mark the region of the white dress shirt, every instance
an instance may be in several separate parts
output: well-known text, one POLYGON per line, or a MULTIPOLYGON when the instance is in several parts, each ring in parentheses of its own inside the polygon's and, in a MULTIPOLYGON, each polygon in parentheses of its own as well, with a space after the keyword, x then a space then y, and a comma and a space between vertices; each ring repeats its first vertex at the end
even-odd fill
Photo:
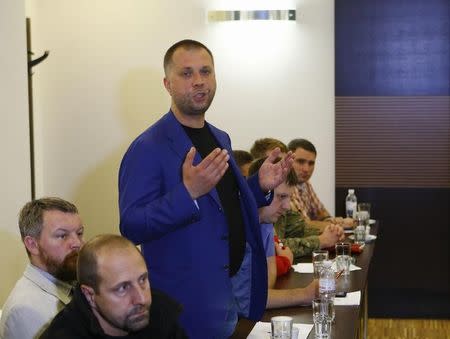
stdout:
POLYGON ((70 302, 72 285, 58 280, 48 273, 39 269, 31 264, 28 264, 23 275, 17 282, 3 306, 2 313, 0 320, 0 339, 29 339, 38 338, 50 323, 54 317, 64 306, 70 302))

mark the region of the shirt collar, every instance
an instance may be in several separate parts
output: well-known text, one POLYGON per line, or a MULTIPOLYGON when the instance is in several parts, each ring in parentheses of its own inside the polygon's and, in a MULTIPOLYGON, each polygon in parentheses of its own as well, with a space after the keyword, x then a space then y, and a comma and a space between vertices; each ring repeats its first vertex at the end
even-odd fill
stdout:
POLYGON ((66 305, 70 302, 72 294, 73 285, 66 282, 61 281, 49 273, 29 263, 25 269, 24 276, 33 282, 38 286, 44 291, 49 294, 53 295, 66 305))

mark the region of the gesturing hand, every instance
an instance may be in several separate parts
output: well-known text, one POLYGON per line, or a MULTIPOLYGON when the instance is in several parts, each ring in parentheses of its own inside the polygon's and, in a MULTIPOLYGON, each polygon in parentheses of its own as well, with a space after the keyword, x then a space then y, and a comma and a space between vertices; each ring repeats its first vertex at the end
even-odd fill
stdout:
POLYGON ((192 147, 187 154, 182 167, 182 172, 183 182, 191 197, 195 199, 209 192, 219 181, 223 176, 228 167, 229 156, 227 150, 216 148, 196 166, 193 165, 193 161, 195 156, 196 151, 194 147, 192 147))
POLYGON ((263 191, 267 191, 271 190, 275 188, 286 180, 287 175, 292 166, 294 159, 293 153, 290 150, 283 159, 276 163, 274 163, 277 158, 281 152, 277 146, 270 154, 259 169, 259 182, 260 186, 263 191))

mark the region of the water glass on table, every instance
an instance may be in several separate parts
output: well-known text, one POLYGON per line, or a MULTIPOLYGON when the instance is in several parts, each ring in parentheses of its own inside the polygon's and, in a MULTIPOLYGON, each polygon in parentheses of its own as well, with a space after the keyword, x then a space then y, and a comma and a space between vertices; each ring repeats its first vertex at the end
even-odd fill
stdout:
POLYGON ((331 338, 332 310, 332 300, 317 298, 312 301, 313 318, 314 324, 315 338, 326 339, 331 338))
POLYGON ((357 212, 356 213, 356 218, 357 226, 361 226, 360 225, 364 226, 364 227, 369 225, 370 215, 368 211, 362 210, 357 212))
POLYGON ((320 275, 320 271, 322 267, 323 263, 323 261, 328 260, 329 254, 327 250, 316 250, 312 252, 312 260, 314 272, 314 279, 319 279, 320 275))
POLYGON ((358 212, 362 211, 366 211, 368 215, 369 219, 370 217, 370 213, 371 205, 370 203, 362 202, 357 204, 357 210, 358 212))
POLYGON ((349 275, 350 271, 351 257, 351 244, 346 242, 339 242, 335 244, 336 258, 335 257, 336 267, 337 273, 340 274, 345 275, 343 276, 349 275))
POLYGON ((292 317, 284 316, 276 316, 271 318, 271 334, 272 334, 271 338, 274 339, 291 339, 292 335, 293 322, 293 318, 292 317))
POLYGON ((355 244, 361 245, 365 244, 366 235, 366 231, 364 226, 360 225, 356 227, 354 231, 354 240, 355 244))
POLYGON ((364 217, 364 222, 366 233, 366 238, 370 233, 370 214, 371 204, 369 203, 359 203, 357 206, 357 210, 358 212, 362 212, 364 216, 367 216, 367 218, 364 217), (364 213, 368 212, 367 213, 367 214, 364 213))

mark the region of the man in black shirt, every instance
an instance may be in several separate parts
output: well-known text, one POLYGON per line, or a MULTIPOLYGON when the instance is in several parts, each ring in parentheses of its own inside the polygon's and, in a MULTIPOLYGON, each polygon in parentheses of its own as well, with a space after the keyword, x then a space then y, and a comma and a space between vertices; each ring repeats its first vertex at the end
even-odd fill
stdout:
POLYGON ((163 291, 183 305, 180 322, 188 335, 193 338, 227 338, 233 333, 239 314, 258 321, 264 312, 267 296, 267 272, 265 255, 261 239, 257 208, 270 203, 270 191, 283 181, 293 161, 291 153, 278 163, 273 162, 281 150, 275 151, 261 167, 258 174, 244 180, 232 156, 231 141, 228 135, 205 120, 205 115, 214 97, 216 84, 213 55, 207 47, 197 41, 183 40, 169 47, 164 59, 164 85, 172 99, 170 111, 135 139, 124 156, 120 167, 119 178, 120 232, 141 247, 148 266, 152 285, 163 291), (231 290, 239 270, 247 247, 251 252, 251 270, 246 270, 250 288, 250 306, 247 314, 240 313, 239 302, 231 290))
POLYGON ((40 339, 56 338, 60 339, 71 338, 75 339, 92 338, 186 338, 183 330, 178 326, 177 317, 182 308, 171 299, 158 291, 151 291, 145 262, 140 252, 129 240, 117 235, 102 235, 94 238, 85 245, 80 252, 77 268, 79 285, 75 290, 72 301, 54 319, 40 339))

